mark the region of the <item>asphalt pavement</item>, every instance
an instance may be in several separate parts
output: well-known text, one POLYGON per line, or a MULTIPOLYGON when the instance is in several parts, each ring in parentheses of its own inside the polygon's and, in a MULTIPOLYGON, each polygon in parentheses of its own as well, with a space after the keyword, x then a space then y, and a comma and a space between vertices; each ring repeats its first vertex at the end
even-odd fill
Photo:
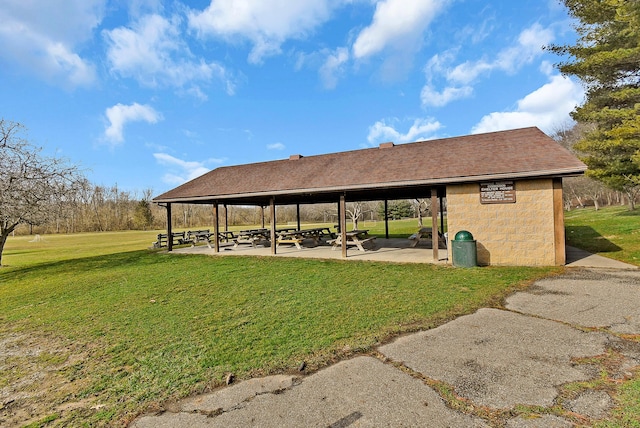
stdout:
POLYGON ((621 381, 632 376, 640 363, 640 270, 624 264, 611 265, 607 260, 586 262, 593 267, 570 268, 563 275, 538 281, 530 287, 507 298, 502 309, 486 308, 433 329, 403 336, 367 355, 346 360, 309 375, 278 375, 238 382, 210 393, 189 398, 161 412, 140 417, 131 426, 135 428, 192 427, 477 427, 505 426, 509 428, 572 427, 578 422, 587 424, 607 417, 615 402, 605 389, 588 386, 601 375, 598 360, 606 356, 609 375, 621 381))

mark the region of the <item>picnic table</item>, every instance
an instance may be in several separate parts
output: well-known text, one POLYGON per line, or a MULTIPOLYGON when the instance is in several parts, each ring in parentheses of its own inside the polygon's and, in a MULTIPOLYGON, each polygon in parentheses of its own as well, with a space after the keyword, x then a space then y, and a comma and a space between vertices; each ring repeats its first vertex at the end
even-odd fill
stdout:
POLYGON ((239 246, 240 244, 249 243, 254 247, 261 242, 270 241, 270 230, 265 228, 260 229, 242 230, 232 239, 234 243, 234 248, 239 246))
MULTIPOLYGON (((172 232, 171 235, 172 245, 181 245, 189 242, 188 241, 185 235, 185 232, 172 232)), ((153 248, 160 248, 168 246, 168 234, 158 234, 156 241, 152 243, 153 248)))
MULTIPOLYGON (((416 247, 421 239, 430 239, 433 243, 433 232, 431 227, 422 227, 418 231, 407 238, 412 241, 410 245, 412 247, 416 247)), ((446 246, 446 240, 445 242, 444 237, 438 230, 438 236, 437 241, 439 245, 440 242, 444 242, 446 246)))
MULTIPOLYGON (((198 242, 205 242, 209 248, 213 248, 211 247, 212 241, 211 237, 215 234, 208 229, 203 230, 199 230, 191 231, 186 232, 185 242, 190 242, 193 248, 198 242)), ((223 241, 228 242, 236 237, 233 231, 221 231, 217 233, 219 241, 223 241)))
POLYGON ((219 231, 218 235, 220 240, 226 242, 233 241, 234 238, 236 238, 236 234, 232 231, 219 231))
MULTIPOLYGON (((374 236, 369 236, 368 230, 354 230, 346 232, 346 240, 345 244, 348 246, 355 246, 361 251, 365 252, 364 244, 374 241, 377 238, 374 236)), ((332 245, 332 250, 342 247, 342 236, 340 233, 335 239, 329 241, 332 245)))
POLYGON ((315 228, 296 230, 297 229, 277 230, 277 247, 282 243, 293 243, 298 249, 302 249, 301 243, 306 239, 312 239, 316 246, 320 244, 322 239, 326 237, 334 238, 336 236, 327 227, 315 228))
POLYGON ((208 228, 205 230, 199 230, 191 231, 191 230, 186 233, 186 240, 190 242, 194 246, 201 241, 206 241, 208 245, 211 234, 208 228))

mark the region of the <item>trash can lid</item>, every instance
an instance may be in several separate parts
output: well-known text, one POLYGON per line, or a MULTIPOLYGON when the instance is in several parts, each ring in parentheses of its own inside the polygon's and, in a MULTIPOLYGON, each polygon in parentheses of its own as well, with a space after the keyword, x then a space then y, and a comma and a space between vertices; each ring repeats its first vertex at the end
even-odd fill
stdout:
POLYGON ((459 241, 474 241, 473 236, 470 232, 465 230, 460 230, 462 231, 457 232, 455 236, 454 240, 459 241))

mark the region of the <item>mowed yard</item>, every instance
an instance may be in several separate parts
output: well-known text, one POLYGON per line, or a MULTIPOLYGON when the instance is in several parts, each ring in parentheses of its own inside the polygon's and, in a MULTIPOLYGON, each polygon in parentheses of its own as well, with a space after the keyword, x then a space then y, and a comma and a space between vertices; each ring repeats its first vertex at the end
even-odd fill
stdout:
MULTIPOLYGON (((141 412, 157 409, 171 401, 223 385, 228 372, 240 379, 274 373, 296 372, 302 361, 307 363, 307 373, 352 355, 365 352, 401 333, 432 327, 483 306, 499 306, 503 297, 541 277, 560 272, 561 268, 496 267, 467 269, 428 265, 229 256, 178 255, 147 249, 158 231, 45 236, 40 242, 30 242, 34 237, 11 237, 8 243, 0 276, 0 426, 123 426, 141 412)), ((403 237, 416 227, 400 222, 392 231, 403 237)))

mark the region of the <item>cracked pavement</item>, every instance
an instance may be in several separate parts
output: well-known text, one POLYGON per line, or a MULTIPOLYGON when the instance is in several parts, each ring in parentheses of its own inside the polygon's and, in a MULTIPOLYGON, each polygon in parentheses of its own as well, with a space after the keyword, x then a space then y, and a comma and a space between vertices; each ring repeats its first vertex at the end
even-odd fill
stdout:
POLYGON ((280 427, 285 426, 350 427, 388 426, 399 427, 425 426, 436 427, 572 427, 576 419, 591 421, 606 417, 614 402, 606 392, 585 388, 570 396, 563 396, 563 387, 567 384, 597 379, 600 371, 592 360, 613 351, 619 355, 613 376, 624 381, 640 364, 640 342, 626 339, 627 335, 640 335, 640 271, 624 270, 576 269, 561 276, 540 280, 530 287, 507 298, 503 309, 484 308, 433 329, 404 336, 378 348, 372 355, 345 360, 307 376, 278 375, 248 380, 222 388, 211 393, 189 398, 160 413, 145 415, 133 422, 132 428, 163 427, 280 427))

